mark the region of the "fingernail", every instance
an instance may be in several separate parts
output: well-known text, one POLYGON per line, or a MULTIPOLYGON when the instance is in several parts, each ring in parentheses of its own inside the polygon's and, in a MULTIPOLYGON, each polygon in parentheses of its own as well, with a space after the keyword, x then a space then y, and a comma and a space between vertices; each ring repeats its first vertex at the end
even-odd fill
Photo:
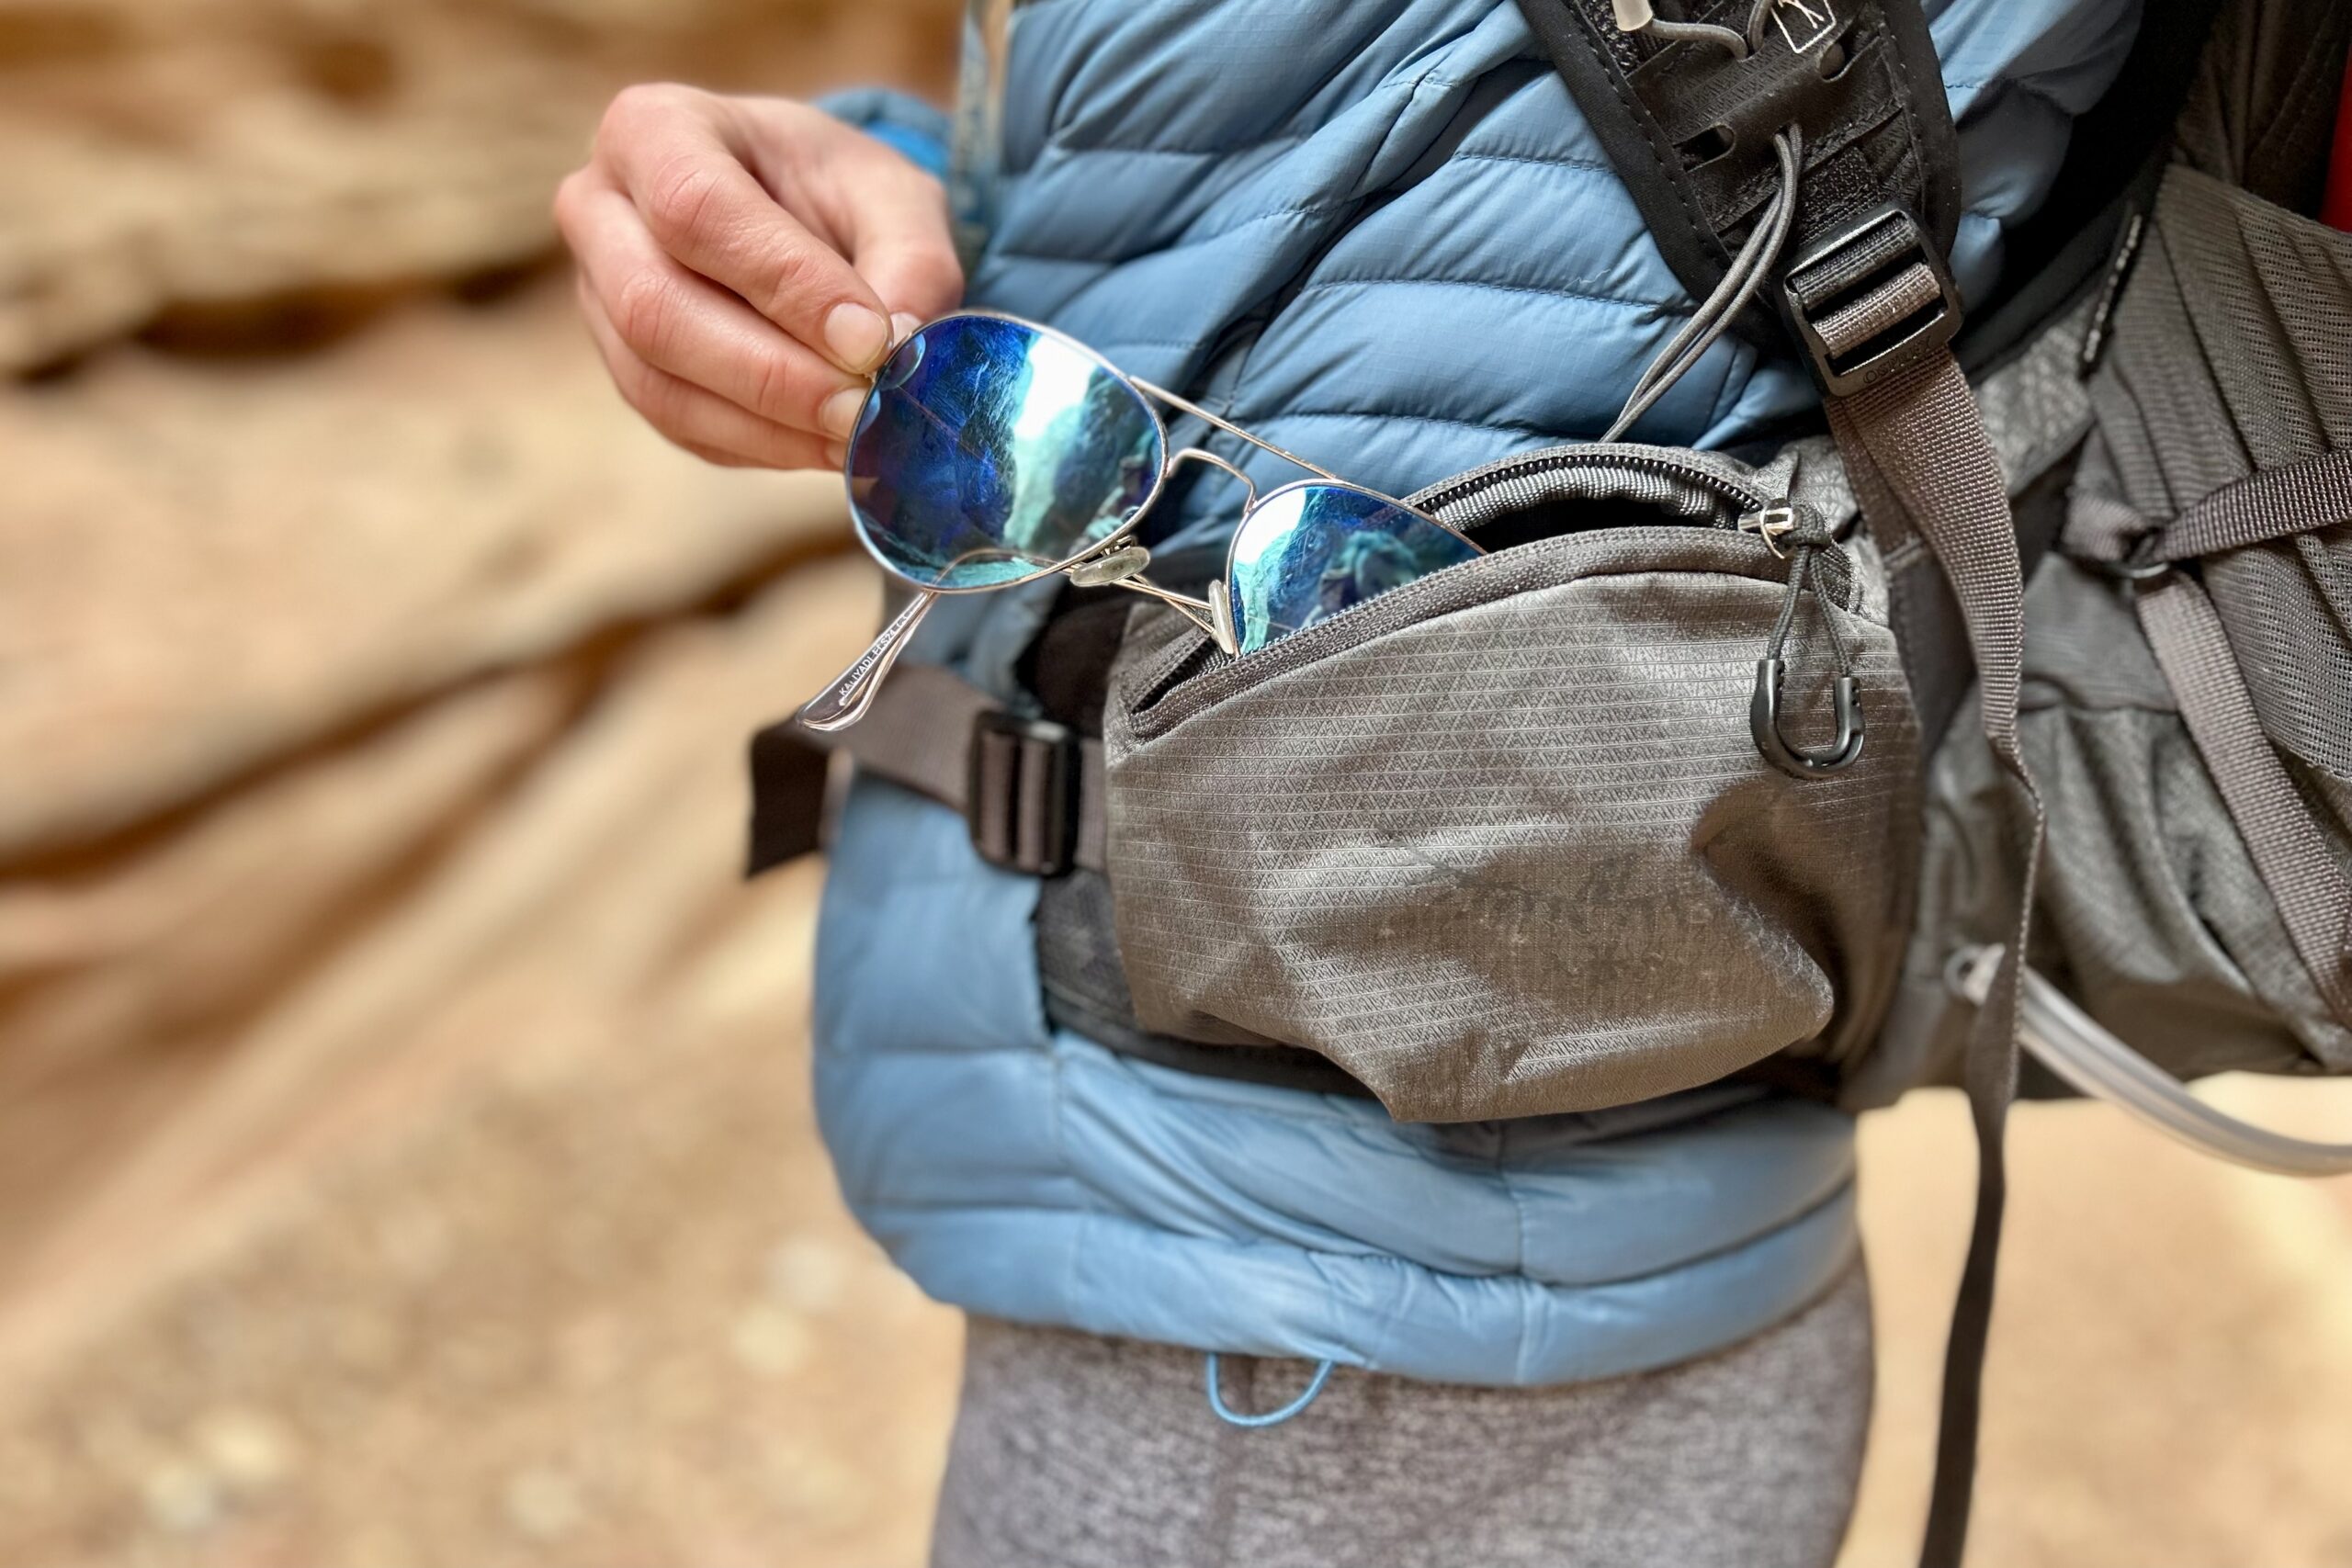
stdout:
POLYGON ((830 442, 823 447, 823 454, 828 466, 837 468, 842 467, 846 463, 848 452, 845 445, 839 442, 830 442))
POLYGON ((844 303, 834 307, 825 319, 823 330, 827 346, 842 367, 856 373, 868 372, 878 363, 889 345, 889 325, 878 312, 859 304, 844 303))
POLYGON ((922 319, 910 312, 898 312, 891 317, 892 341, 894 344, 905 341, 923 325, 922 319))
POLYGON ((820 427, 829 434, 844 441, 850 436, 868 393, 865 388, 851 388, 838 391, 827 397, 820 406, 818 416, 820 427))

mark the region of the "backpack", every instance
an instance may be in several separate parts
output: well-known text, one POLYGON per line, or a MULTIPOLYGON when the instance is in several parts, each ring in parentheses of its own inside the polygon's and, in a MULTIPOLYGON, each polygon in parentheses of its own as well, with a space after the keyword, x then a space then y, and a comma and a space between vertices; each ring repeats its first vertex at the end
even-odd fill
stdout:
MULTIPOLYGON (((2352 1169, 2352 1151, 2274 1137, 2211 1111, 2180 1080, 2223 1070, 2352 1072, 2352 239, 2312 220, 2352 11, 2320 0, 2150 0, 2118 91, 2084 120, 2042 214, 2011 233, 2004 287, 1963 319, 1947 266, 1960 205, 1951 124, 1917 0, 1519 0, 1701 313, 1684 355, 1727 331, 1804 358, 1824 393, 1823 416, 1725 454, 1606 442, 1521 454, 1442 481, 1409 499, 1490 551, 1235 660, 1178 615, 1099 590, 1064 591, 1023 665, 1031 701, 1016 713, 938 668, 899 670, 856 728, 825 735, 784 723, 752 740, 754 871, 813 842, 829 754, 961 808, 982 859, 1042 879, 1036 933, 1048 1017, 1116 1050, 1186 1070, 1377 1098, 1400 1120, 1474 1120, 1599 1109, 1729 1078, 1758 1078, 1861 1110, 1932 1082, 1966 1089, 1982 1152, 1976 1218, 1946 1358, 1942 1429, 1923 1562, 1962 1558, 2003 1199, 2003 1118, 2017 1093, 2097 1093, 2221 1156, 2301 1174, 2352 1169)), ((1154 579, 1190 589, 1217 563, 1163 553, 1154 579)))

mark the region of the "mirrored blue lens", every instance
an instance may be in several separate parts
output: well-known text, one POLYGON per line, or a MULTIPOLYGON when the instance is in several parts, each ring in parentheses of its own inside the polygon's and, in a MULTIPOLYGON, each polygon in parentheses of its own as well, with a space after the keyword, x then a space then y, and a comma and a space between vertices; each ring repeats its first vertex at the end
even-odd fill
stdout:
POLYGON ((1484 553, 1462 536, 1387 499, 1357 489, 1331 484, 1300 484, 1272 493, 1244 519, 1234 541, 1227 586, 1240 650, 1250 652, 1388 590, 1484 553))
POLYGON ((865 537, 888 565, 921 586, 954 589, 985 587, 1027 578, 1075 555, 1115 531, 1150 498, 1162 470, 1164 441, 1153 412, 1133 387, 1077 346, 1017 321, 967 315, 933 321, 903 343, 882 369, 850 442, 847 474, 854 515, 865 537))

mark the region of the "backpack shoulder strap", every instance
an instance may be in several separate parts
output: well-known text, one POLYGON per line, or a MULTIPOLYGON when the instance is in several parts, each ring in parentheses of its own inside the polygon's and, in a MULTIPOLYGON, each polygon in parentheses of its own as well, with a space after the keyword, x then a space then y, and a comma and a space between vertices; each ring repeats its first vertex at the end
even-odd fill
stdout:
MULTIPOLYGON (((1636 201, 1660 253, 1695 299, 1712 295, 1781 185, 1773 139, 1792 124, 1804 130, 1793 222, 1786 252, 1814 275, 1814 288, 1746 310, 1734 326, 1753 343, 1778 350, 1792 336, 1820 363, 1817 335, 1805 330, 1899 248, 1939 283, 1919 309, 1949 296, 1948 256, 1962 208, 1956 140, 1931 39, 1917 0, 1700 0, 1685 8, 1695 21, 1658 21, 1627 31, 1610 0, 1520 0, 1521 9, 1636 201)), ((1943 336, 1958 326, 1955 308, 1944 313, 1943 336)))

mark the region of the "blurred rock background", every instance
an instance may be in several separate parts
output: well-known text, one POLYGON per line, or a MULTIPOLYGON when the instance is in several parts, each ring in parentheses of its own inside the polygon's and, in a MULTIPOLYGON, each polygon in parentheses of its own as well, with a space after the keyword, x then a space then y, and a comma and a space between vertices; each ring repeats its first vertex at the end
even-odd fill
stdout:
MULTIPOLYGON (((803 1077, 813 863, 739 885, 741 737, 801 697, 863 640, 878 601, 827 479, 706 470, 639 429, 605 387, 570 314, 546 204, 612 90, 653 76, 777 92, 887 81, 941 96, 953 73, 951 0, 0 0, 0 1556, 8 1568, 497 1568, 503 1563, 894 1568, 921 1562, 957 1356, 955 1315, 922 1301, 842 1215, 811 1126, 803 1077)), ((2003 1564, 2352 1564, 2352 1196, 2205 1167, 2095 1108, 2021 1111, 2013 1235, 1996 1344, 1976 1561, 2003 1564)), ((1958 1105, 1922 1096, 1866 1129, 1866 1213, 1882 1308, 1881 1420, 1849 1565, 1907 1562, 1921 1502, 1941 1322, 1964 1231, 1972 1161, 1958 1105)), ((2238 1084, 2233 1103, 2316 1132, 2352 1134, 2345 1096, 2238 1084)))

